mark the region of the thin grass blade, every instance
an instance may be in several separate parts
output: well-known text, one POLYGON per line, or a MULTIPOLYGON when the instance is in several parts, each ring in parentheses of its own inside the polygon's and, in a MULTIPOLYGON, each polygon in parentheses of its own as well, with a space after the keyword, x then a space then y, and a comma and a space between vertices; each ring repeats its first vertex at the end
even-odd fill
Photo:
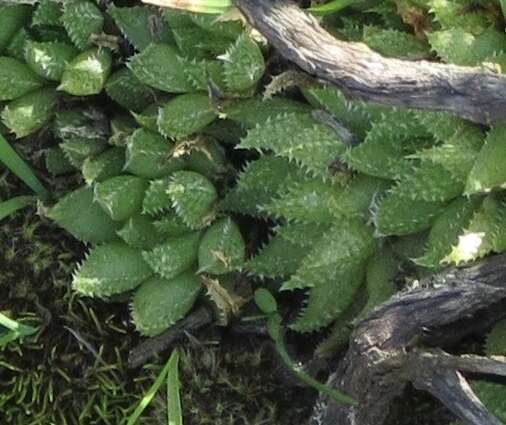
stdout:
POLYGON ((178 350, 176 348, 169 359, 169 366, 167 382, 167 396, 168 418, 168 425, 183 425, 182 412, 180 396, 180 383, 178 374, 179 354, 178 350))
POLYGON ((171 357, 162 370, 151 387, 150 387, 133 412, 128 419, 127 425, 132 425, 136 424, 139 418, 147 407, 151 402, 155 395, 158 390, 165 381, 171 366, 172 366, 171 362, 172 358, 173 360, 174 352, 171 357))
POLYGON ((48 192, 35 175, 29 166, 10 145, 5 138, 0 135, 0 162, 4 163, 6 167, 24 182, 42 199, 48 198, 48 192))
POLYGON ((0 221, 14 213, 19 210, 35 202, 36 198, 32 196, 19 196, 6 201, 0 202, 0 221))

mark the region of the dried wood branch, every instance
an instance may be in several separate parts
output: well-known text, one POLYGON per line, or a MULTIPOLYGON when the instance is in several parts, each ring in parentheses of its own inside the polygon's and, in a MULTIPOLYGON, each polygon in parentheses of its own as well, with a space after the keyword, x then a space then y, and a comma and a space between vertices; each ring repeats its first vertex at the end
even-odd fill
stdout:
POLYGON ((409 358, 407 362, 407 369, 409 373, 409 379, 413 384, 415 388, 427 391, 440 400, 458 417, 466 423, 476 425, 501 425, 502 423, 488 411, 474 393, 467 381, 461 373, 463 371, 476 374, 480 373, 503 376, 506 371, 506 362, 479 356, 468 356, 462 357, 449 355, 440 350, 415 350, 409 354, 409 358))
POLYGON ((489 70, 479 68, 450 65, 424 61, 408 61, 386 58, 374 52, 363 43, 343 42, 332 36, 319 25, 317 20, 300 9, 296 3, 291 0, 235 0, 235 4, 253 26, 263 34, 282 56, 295 63, 306 72, 338 86, 346 95, 369 101, 390 105, 451 112, 478 123, 485 123, 506 118, 506 78, 489 70))
POLYGON ((178 322, 161 334, 155 337, 146 340, 130 351, 128 359, 128 368, 136 368, 144 364, 152 357, 169 348, 177 340, 184 336, 184 331, 197 330, 212 322, 212 314, 208 309, 201 307, 178 322))
MULTIPOLYGON (((396 397, 401 395, 406 385, 411 382, 418 388, 429 391, 466 423, 472 425, 484 424, 495 425, 499 423, 481 404, 476 398, 460 373, 480 373, 504 376, 506 365, 501 359, 489 359, 478 356, 451 356, 440 350, 430 350, 422 347, 433 344, 432 335, 439 341, 438 329, 443 328, 450 334, 453 328, 462 330, 461 321, 486 311, 495 316, 495 321, 504 316, 506 309, 506 254, 490 258, 470 268, 454 269, 432 276, 421 282, 418 289, 400 294, 373 311, 368 317, 358 324, 351 337, 348 351, 329 381, 331 385, 346 392, 359 401, 359 407, 338 405, 322 398, 316 406, 311 424, 328 425, 334 424, 355 425, 383 424, 388 414, 388 408, 396 397)), ((461 337, 467 336, 465 332, 460 332, 461 337)), ((467 333, 477 330, 470 328, 467 333)))
MULTIPOLYGON (((503 425, 500 421, 490 413, 476 396, 466 380, 458 371, 447 369, 436 368, 431 370, 421 379, 412 379, 416 388, 426 390, 439 399, 444 400, 447 407, 462 420, 467 424, 472 425, 503 425)), ((422 363, 417 368, 427 366, 422 363)))

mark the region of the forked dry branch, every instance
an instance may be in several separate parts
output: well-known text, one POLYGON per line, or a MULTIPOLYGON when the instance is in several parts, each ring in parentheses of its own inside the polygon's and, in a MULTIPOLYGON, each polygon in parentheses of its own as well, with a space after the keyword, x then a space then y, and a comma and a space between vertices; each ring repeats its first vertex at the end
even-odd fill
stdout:
POLYGON ((506 255, 499 255, 485 260, 471 267, 451 270, 432 276, 421 282, 419 288, 398 295, 375 310, 357 326, 350 340, 350 346, 338 369, 333 375, 329 384, 345 391, 359 401, 359 407, 332 404, 321 398, 315 409, 312 424, 368 425, 384 423, 388 412, 388 407, 397 396, 401 395, 406 385, 410 382, 417 388, 431 393, 467 424, 480 425, 496 425, 502 423, 488 412, 473 392, 463 375, 476 374, 506 377, 506 359, 475 356, 453 356, 434 346, 441 343, 443 333, 450 336, 449 341, 455 343, 454 331, 460 339, 479 330, 466 324, 478 314, 486 315, 481 322, 483 328, 506 314, 506 255))

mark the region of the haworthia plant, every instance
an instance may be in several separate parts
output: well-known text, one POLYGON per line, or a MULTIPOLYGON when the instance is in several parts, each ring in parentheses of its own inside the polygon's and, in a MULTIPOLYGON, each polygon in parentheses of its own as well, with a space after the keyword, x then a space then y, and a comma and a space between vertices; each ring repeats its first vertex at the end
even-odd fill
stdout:
MULTIPOLYGON (((45 151, 48 171, 53 175, 82 174, 83 185, 40 209, 44 214, 91 248, 75 275, 74 288, 85 295, 107 297, 133 290, 132 314, 138 329, 146 335, 156 335, 189 312, 201 291, 201 279, 241 272, 251 279, 273 279, 281 290, 304 292, 306 299, 290 326, 299 332, 312 332, 333 324, 327 347, 334 346, 353 319, 393 294, 397 269, 407 262, 417 274, 506 250, 506 217, 503 124, 481 128, 446 113, 403 110, 347 99, 338 89, 292 73, 277 75, 276 64, 260 37, 241 22, 171 9, 160 10, 149 6, 122 7, 89 0, 44 1, 34 6, 0 5, 0 92, 2 131, 22 138, 47 129, 56 136, 45 151), (257 235, 247 223, 263 229, 257 235)), ((400 13, 399 1, 374 6, 365 14, 355 10, 324 23, 347 39, 359 41, 388 56, 415 59, 421 58, 498 69, 505 64, 504 18, 482 5, 467 11, 465 1, 435 0, 408 2, 425 19, 423 29, 400 13)), ((230 1, 192 2, 203 12, 222 13, 231 5, 230 1)), ((346 2, 329 2, 327 8, 355 7, 346 2)), ((157 1, 156 6, 176 3, 157 1)))

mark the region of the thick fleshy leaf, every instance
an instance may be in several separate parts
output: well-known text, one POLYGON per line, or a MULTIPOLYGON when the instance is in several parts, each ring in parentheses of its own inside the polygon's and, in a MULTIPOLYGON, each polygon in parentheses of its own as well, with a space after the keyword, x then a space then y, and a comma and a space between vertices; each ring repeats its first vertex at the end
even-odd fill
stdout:
POLYGON ((229 218, 225 218, 216 222, 207 230, 202 239, 199 248, 198 256, 199 264, 199 272, 219 275, 227 273, 238 268, 244 262, 245 254, 245 244, 238 226, 229 218))
POLYGON ((184 317, 190 311, 200 292, 202 287, 200 279, 192 269, 171 279, 165 279, 158 277, 154 277, 143 283, 134 296, 131 307, 132 311, 132 317, 137 330, 142 334, 148 336, 156 336, 184 317))
POLYGON ((148 185, 147 180, 134 176, 125 175, 123 176, 116 176, 96 184, 94 190, 95 201, 101 206, 114 221, 123 221, 136 214, 141 212, 144 195, 148 185))
POLYGON ((92 1, 84 0, 66 0, 63 4, 63 9, 62 22, 72 42, 81 50, 91 47, 92 43, 91 39, 92 35, 99 34, 102 30, 104 22, 104 18, 101 11, 92 1))
POLYGON ((159 131, 167 137, 180 138, 188 136, 202 129, 212 122, 217 118, 217 114, 208 96, 205 94, 192 93, 179 96, 171 100, 164 106, 160 109, 157 122, 159 131))
POLYGON ((63 73, 59 89, 75 96, 86 96, 98 94, 103 90, 111 69, 112 61, 111 53, 106 49, 90 49, 80 54, 67 64, 63 73))
POLYGON ((205 177, 197 173, 190 171, 180 171, 173 174, 168 185, 167 191, 172 201, 172 205, 178 216, 192 229, 200 229, 207 226, 212 220, 215 214, 215 206, 218 196, 215 186, 205 177))
POLYGON ((83 187, 66 195, 56 204, 45 211, 45 215, 62 227, 75 237, 83 242, 100 243, 109 241, 116 238, 116 230, 118 230, 118 224, 112 221, 99 205, 93 201, 93 192, 91 188, 87 187, 83 187))
POLYGON ((25 45, 25 59, 28 66, 38 75, 49 80, 60 81, 62 77, 66 64, 73 60, 78 54, 78 50, 72 45, 60 42, 43 42, 27 41, 25 45))
POLYGON ((18 98, 32 91, 42 87, 46 84, 45 80, 40 77, 36 74, 25 64, 15 59, 9 57, 1 56, 0 59, 0 101, 11 100, 18 98))
POLYGON ((50 121, 57 103, 57 91, 52 87, 48 87, 37 90, 10 102, 2 111, 1 116, 3 122, 5 126, 15 133, 17 138, 24 137, 40 129, 50 121))
POLYGON ((149 178, 159 178, 170 174, 175 171, 178 171, 184 168, 184 160, 173 157, 174 143, 164 138, 159 134, 143 129, 137 129, 128 137, 127 142, 126 159, 125 170, 138 176, 149 178))
POLYGON ((116 242, 106 244, 97 246, 90 252, 84 261, 78 268, 73 278, 73 288, 83 295, 98 297, 106 297, 128 291, 135 288, 152 275, 152 271, 148 265, 143 259, 140 251, 123 243, 116 242))
POLYGON ((155 247, 152 251, 143 251, 143 258, 157 274, 167 279, 172 279, 196 264, 198 257, 198 250, 201 238, 201 232, 192 232, 177 238, 170 239, 164 243, 155 247))

